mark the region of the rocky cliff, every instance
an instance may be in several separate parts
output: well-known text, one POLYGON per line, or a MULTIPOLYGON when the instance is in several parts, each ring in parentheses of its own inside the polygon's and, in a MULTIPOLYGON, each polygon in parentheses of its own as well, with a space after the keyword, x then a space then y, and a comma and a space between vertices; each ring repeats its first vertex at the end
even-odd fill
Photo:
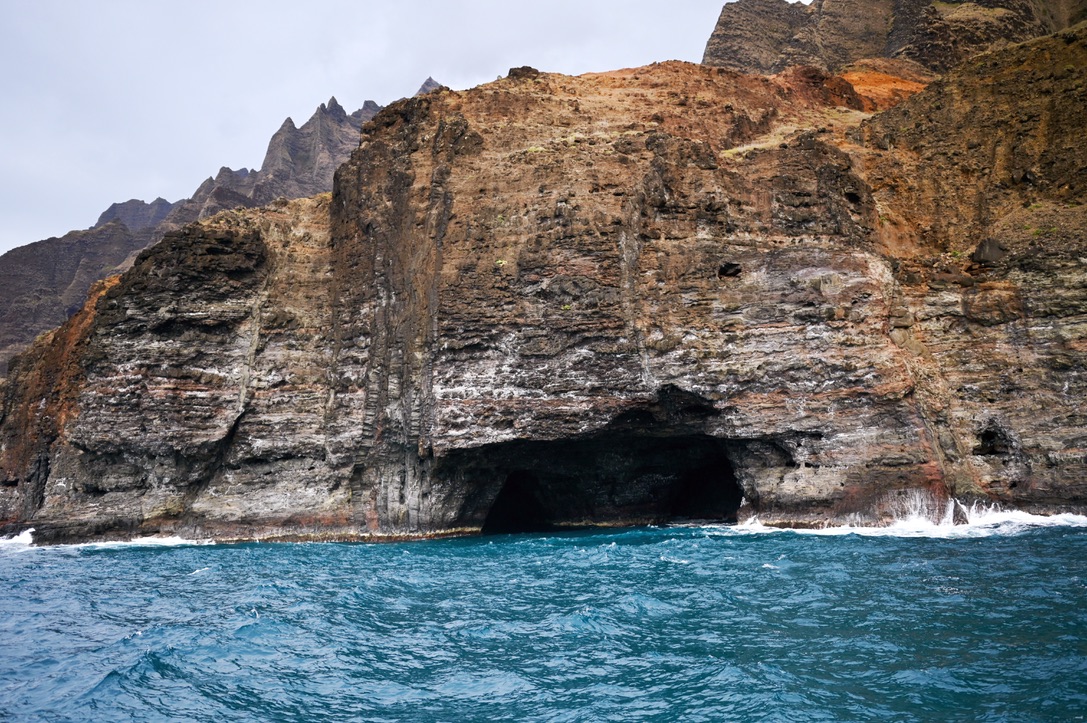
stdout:
POLYGON ((1084 397, 1087 361, 1083 119, 1087 108, 1087 28, 980 58, 881 115, 869 116, 873 100, 831 76, 805 70, 767 78, 676 62, 574 78, 515 68, 506 79, 461 93, 444 90, 392 105, 363 128, 362 144, 337 175, 333 195, 218 215, 165 237, 62 327, 17 360, 5 388, 0 431, 0 514, 10 531, 33 526, 42 542, 168 532, 221 539, 402 536, 751 516, 788 524, 878 523, 904 494, 971 497, 1042 511, 1087 506, 1084 397))
POLYGON ((82 305, 91 284, 107 275, 115 272, 118 265, 131 254, 147 245, 150 237, 144 233, 135 233, 117 219, 84 231, 74 231, 62 237, 49 239, 13 249, 0 256, 0 379, 6 374, 9 360, 29 346, 36 336, 61 324, 82 305))
POLYGON ((137 232, 156 227, 165 220, 175 205, 160 197, 149 203, 138 199, 134 199, 121 203, 114 203, 105 211, 101 215, 93 228, 98 228, 114 221, 121 221, 130 231, 137 232))
POLYGON ((164 233, 224 210, 258 206, 279 198, 301 198, 332 190, 333 172, 357 147, 360 127, 381 108, 371 101, 349 115, 333 97, 299 128, 288 118, 270 141, 262 167, 257 171, 223 169, 202 183, 191 198, 172 203, 160 198, 150 203, 136 200, 112 204, 100 217, 94 227, 12 250, 0 257, 0 335, 0 379, 6 374, 9 360, 42 333, 59 325, 83 303, 91 284, 118 270, 136 252, 161 239, 164 233))
POLYGON ((724 6, 718 23, 705 49, 704 64, 760 73, 778 72, 790 65, 809 65, 836 71, 862 59, 891 58, 917 63, 931 71, 944 72, 974 54, 1065 29, 1087 18, 1087 0, 978 0, 974 2, 939 2, 932 0, 814 0, 810 5, 784 0, 739 0, 724 6))

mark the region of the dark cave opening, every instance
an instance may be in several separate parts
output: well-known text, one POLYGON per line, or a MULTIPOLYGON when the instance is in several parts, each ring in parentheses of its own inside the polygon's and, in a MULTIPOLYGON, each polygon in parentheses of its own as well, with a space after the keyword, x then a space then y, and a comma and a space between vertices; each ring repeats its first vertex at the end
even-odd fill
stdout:
POLYGON ((738 264, 730 262, 727 262, 720 265, 717 272, 718 279, 735 278, 741 275, 742 271, 742 267, 738 264))
POLYGON ((983 456, 994 456, 1007 455, 1012 449, 1012 444, 1005 430, 995 424, 989 424, 978 436, 978 443, 973 450, 973 454, 983 456))
POLYGON ((480 524, 483 534, 534 532, 579 526, 658 524, 692 520, 735 522, 743 497, 724 441, 701 434, 670 437, 655 437, 638 434, 609 433, 590 439, 512 442, 492 446, 454 462, 455 469, 446 471, 479 490, 464 510, 466 524, 480 524))
POLYGON ((736 516, 743 499, 743 494, 737 482, 731 465, 726 459, 685 471, 681 476, 671 510, 671 519, 703 519, 730 522, 736 522, 736 516))
POLYGON ((551 527, 537 497, 538 479, 530 472, 518 469, 508 476, 493 504, 482 527, 483 534, 498 534, 522 532, 545 532, 551 527))

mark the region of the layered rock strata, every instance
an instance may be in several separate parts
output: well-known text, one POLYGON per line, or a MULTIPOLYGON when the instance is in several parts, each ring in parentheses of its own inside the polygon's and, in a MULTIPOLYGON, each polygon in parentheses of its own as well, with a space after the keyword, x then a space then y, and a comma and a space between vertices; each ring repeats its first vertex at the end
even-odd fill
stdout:
POLYGON ((83 303, 92 284, 129 263, 136 252, 157 241, 167 232, 224 210, 264 205, 277 198, 306 197, 331 190, 334 171, 357 147, 360 127, 381 108, 371 101, 349 115, 333 97, 299 128, 288 118, 270 141, 261 170, 221 168, 218 174, 205 180, 191 198, 172 203, 160 198, 150 203, 136 200, 112 204, 100 217, 94 227, 20 247, 0 256, 0 355, 0 377, 6 375, 9 360, 42 333, 58 326, 83 303))
POLYGON ((333 195, 218 216, 166 237, 63 327, 18 360, 5 388, 0 437, 0 513, 10 531, 34 526, 42 542, 161 533, 227 539, 387 537, 749 517, 788 524, 879 523, 901 495, 970 496, 1038 510, 1085 508, 1082 402, 1087 358, 1082 142, 1087 34, 1083 29, 986 57, 866 123, 865 100, 826 76, 804 73, 765 78, 679 63, 572 78, 516 68, 506 79, 464 92, 439 91, 395 104, 364 127, 361 146, 337 174, 333 195))
POLYGON ((739 0, 725 5, 704 53, 704 64, 760 73, 776 73, 791 65, 811 65, 836 72, 862 59, 893 58, 917 63, 931 71, 944 72, 975 54, 1058 31, 1087 19, 1087 3, 1083 0, 977 0, 973 2, 937 2, 933 0, 815 0, 808 5, 784 0, 739 0))

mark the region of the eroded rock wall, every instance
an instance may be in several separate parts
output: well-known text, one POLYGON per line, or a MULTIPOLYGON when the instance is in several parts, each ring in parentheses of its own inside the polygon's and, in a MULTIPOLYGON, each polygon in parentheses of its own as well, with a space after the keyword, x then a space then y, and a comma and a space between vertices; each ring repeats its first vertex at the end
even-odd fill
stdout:
POLYGON ((943 73, 973 55, 1065 29, 1087 18, 1087 2, 1081 0, 986 0, 943 2, 928 0, 816 0, 806 5, 786 0, 740 0, 724 5, 718 24, 707 43, 703 63, 747 72, 776 73, 791 65, 810 65, 837 72, 862 59, 891 58, 914 62, 932 71, 943 73))
POLYGON ((361 147, 337 174, 334 195, 216 217, 168 238, 66 326, 20 359, 6 388, 0 442, 0 510, 12 530, 34 525, 44 540, 165 532, 222 538, 407 536, 576 524, 624 524, 701 517, 813 524, 881 521, 899 493, 972 496, 1038 509, 1083 508, 1082 377, 1085 351, 1081 131, 1084 35, 1081 31, 1032 44, 958 73, 873 120, 831 77, 804 72, 767 78, 678 63, 572 78, 516 68, 506 79, 464 92, 441 91, 392 105, 364 128, 361 147), (1047 75, 1023 82, 1025 66, 1047 75))
POLYGON ((1070 499, 1084 499, 1085 455, 1083 416, 1087 300, 1083 292, 1087 236, 1087 147, 1082 142, 1087 95, 1087 29, 1082 26, 1047 39, 977 58, 904 104, 865 123, 856 135, 867 148, 857 153, 880 210, 879 237, 895 260, 901 307, 893 339, 912 354, 909 362, 915 376, 935 382, 918 386, 918 396, 937 435, 946 470, 957 488, 976 487, 995 499, 1056 507, 1070 499))

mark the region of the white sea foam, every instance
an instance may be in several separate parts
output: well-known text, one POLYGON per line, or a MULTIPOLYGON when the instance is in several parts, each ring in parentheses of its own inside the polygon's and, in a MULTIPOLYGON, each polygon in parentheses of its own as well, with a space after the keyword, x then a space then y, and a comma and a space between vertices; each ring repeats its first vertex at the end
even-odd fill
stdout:
POLYGON ((30 547, 33 543, 32 533, 35 531, 31 528, 15 536, 11 537, 0 538, 0 545, 16 547, 14 546, 30 547))
MULTIPOLYGON (((169 537, 145 537, 124 541, 105 541, 73 544, 67 545, 57 545, 58 548, 78 548, 87 549, 137 547, 175 547, 192 546, 213 544, 212 540, 192 540, 176 536, 169 537)), ((31 528, 13 537, 0 538, 0 546, 15 548, 28 548, 34 545, 33 534, 35 529, 31 528)))
POLYGON ((91 549, 100 549, 134 547, 177 547, 206 545, 215 544, 210 540, 193 540, 175 536, 169 537, 143 537, 125 541, 104 541, 64 545, 64 547, 91 549))
POLYGON ((850 524, 810 529, 783 528, 764 525, 755 517, 735 526, 710 526, 706 528, 711 534, 747 535, 754 534, 789 533, 804 535, 827 536, 853 535, 875 537, 960 538, 970 538, 1017 534, 1031 529, 1047 527, 1087 528, 1087 516, 1072 514, 1040 515, 976 503, 968 507, 952 500, 948 502, 946 513, 933 515, 931 509, 918 508, 896 519, 889 524, 880 526, 850 524), (956 504, 960 504, 960 514, 966 518, 958 524, 954 523, 956 504))

